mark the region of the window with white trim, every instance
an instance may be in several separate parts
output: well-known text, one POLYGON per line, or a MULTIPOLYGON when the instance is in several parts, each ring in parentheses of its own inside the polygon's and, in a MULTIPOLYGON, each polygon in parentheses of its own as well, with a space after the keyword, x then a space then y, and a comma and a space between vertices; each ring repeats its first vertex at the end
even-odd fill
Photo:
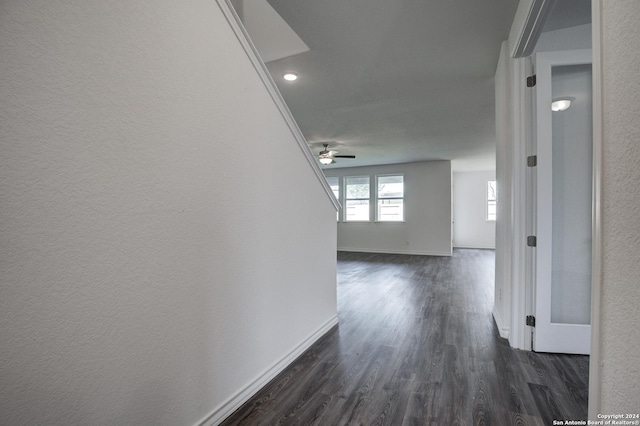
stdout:
POLYGON ((345 177, 344 185, 345 191, 345 210, 344 221, 370 221, 370 176, 360 176, 358 177, 345 177))
POLYGON ((487 181, 487 210, 486 221, 496 221, 497 211, 497 183, 495 180, 487 181))
POLYGON ((404 179, 403 175, 388 175, 386 176, 377 176, 377 199, 376 220, 382 222, 400 222, 404 221, 404 179))
MULTIPOLYGON (((332 191, 335 197, 339 202, 340 200, 340 191, 339 178, 337 177, 326 177, 326 180, 332 191)), ((337 219, 339 222, 339 216, 340 212, 338 210, 337 215, 337 219)))

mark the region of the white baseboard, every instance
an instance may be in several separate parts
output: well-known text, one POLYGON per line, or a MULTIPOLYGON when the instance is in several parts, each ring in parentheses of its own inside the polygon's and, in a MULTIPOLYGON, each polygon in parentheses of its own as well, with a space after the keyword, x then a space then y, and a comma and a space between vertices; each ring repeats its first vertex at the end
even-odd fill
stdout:
POLYGON ((442 256, 452 256, 451 252, 422 251, 408 250, 396 250, 378 249, 358 248, 338 247, 336 251, 353 252, 371 253, 392 254, 398 254, 419 255, 442 256))
POLYGON ((453 248, 470 249, 480 249, 495 250, 495 246, 481 246, 473 245, 475 246, 459 245, 454 245, 453 248))
POLYGON ((215 426, 221 423, 287 367, 297 358, 336 325, 338 324, 338 316, 335 315, 313 333, 300 343, 291 351, 248 384, 233 395, 202 420, 195 425, 197 426, 215 426))
POLYGON ((492 313, 497 327, 500 335, 500 337, 507 339, 509 338, 509 334, 510 330, 508 327, 504 327, 504 326, 498 312, 494 309, 492 313))

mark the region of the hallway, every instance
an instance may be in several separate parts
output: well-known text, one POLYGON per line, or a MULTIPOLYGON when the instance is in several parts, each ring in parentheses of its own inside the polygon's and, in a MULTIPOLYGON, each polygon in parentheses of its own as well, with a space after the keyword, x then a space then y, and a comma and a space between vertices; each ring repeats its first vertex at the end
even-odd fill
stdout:
POLYGON ((456 249, 452 257, 351 253, 338 253, 338 302, 339 324, 226 421, 223 425, 270 425, 275 424, 308 425, 382 424, 389 425, 550 425, 554 419, 578 420, 587 418, 588 357, 531 353, 511 349, 506 340, 499 338, 491 314, 493 302, 494 252, 489 250, 456 249))

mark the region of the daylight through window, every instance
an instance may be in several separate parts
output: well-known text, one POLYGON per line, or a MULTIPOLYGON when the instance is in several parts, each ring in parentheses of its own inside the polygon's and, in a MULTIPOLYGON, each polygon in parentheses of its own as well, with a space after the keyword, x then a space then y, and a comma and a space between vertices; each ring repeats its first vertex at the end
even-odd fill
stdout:
POLYGON ((396 175, 392 176, 377 176, 377 220, 389 222, 394 221, 404 221, 404 180, 402 175, 396 175))
MULTIPOLYGON (((339 177, 327 177, 326 179, 334 195, 339 202, 340 200, 339 181, 339 177)), ((339 212, 340 214, 339 210, 336 214, 337 215, 337 219, 339 222, 339 212)))
POLYGON ((495 180, 491 180, 487 182, 487 217, 486 215, 488 221, 495 221, 497 213, 497 185, 495 180))
POLYGON ((367 175, 360 177, 345 177, 345 221, 370 221, 370 210, 369 206, 370 198, 370 179, 367 175))

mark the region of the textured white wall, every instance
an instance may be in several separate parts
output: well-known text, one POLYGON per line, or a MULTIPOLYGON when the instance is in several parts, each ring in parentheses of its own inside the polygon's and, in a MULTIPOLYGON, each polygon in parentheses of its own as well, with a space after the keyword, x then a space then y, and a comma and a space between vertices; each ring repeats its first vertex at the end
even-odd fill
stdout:
POLYGON ((640 360, 637 352, 640 342, 640 316, 638 312, 640 304, 640 188, 640 82, 637 75, 640 68, 640 2, 633 0, 620 0, 614 2, 602 1, 602 25, 603 161, 603 269, 600 312, 601 388, 602 396, 590 394, 590 398, 601 399, 601 412, 606 413, 637 413, 640 406, 640 360))
POLYGON ((454 247, 481 248, 495 248, 495 229, 496 221, 486 221, 487 209, 487 181, 495 179, 495 172, 491 171, 483 172, 453 172, 453 215, 454 219, 453 234, 454 247))
POLYGON ((513 170, 513 121, 511 100, 512 92, 512 82, 511 77, 512 69, 509 54, 508 44, 506 41, 502 43, 500 56, 495 75, 496 127, 496 178, 499 189, 499 198, 497 206, 496 237, 495 246, 496 250, 494 308, 493 313, 501 337, 508 337, 511 326, 511 318, 512 250, 512 232, 511 213, 512 201, 511 194, 513 170))
POLYGON ((0 159, 0 425, 123 425, 193 425, 208 416, 336 316, 335 273, 335 211, 215 2, 202 0, 138 2, 95 0, 55 2, 17 0, 3 2, 0 11, 0 137, 2 152, 0 159))
POLYGON ((399 173, 404 174, 405 192, 405 223, 377 223, 373 222, 367 223, 338 223, 338 249, 354 251, 419 254, 440 255, 451 255, 452 245, 451 178, 451 161, 432 161, 378 166, 344 168, 325 170, 326 176, 370 176, 399 173))

